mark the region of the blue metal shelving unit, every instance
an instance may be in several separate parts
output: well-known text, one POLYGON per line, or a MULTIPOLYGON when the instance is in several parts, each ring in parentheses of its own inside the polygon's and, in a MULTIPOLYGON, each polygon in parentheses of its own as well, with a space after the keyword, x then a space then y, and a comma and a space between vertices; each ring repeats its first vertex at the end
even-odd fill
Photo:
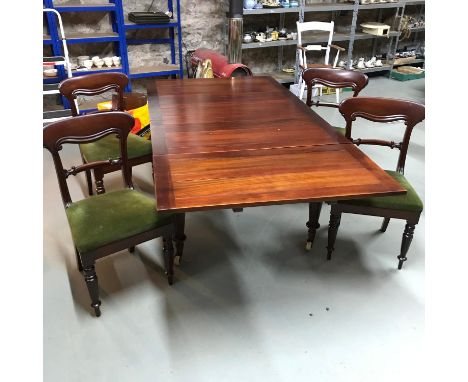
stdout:
MULTIPOLYGON (((70 12, 110 12, 112 24, 112 32, 83 34, 70 34, 66 36, 68 44, 77 44, 111 42, 115 43, 116 54, 121 57, 121 67, 116 67, 97 69, 92 69, 88 71, 73 71, 73 77, 91 73, 110 72, 123 72, 132 79, 149 77, 175 75, 183 79, 182 41, 181 37, 180 8, 180 0, 168 0, 168 10, 176 15, 171 22, 163 24, 136 24, 128 21, 123 12, 122 0, 109 0, 100 4, 69 4, 54 5, 52 0, 43 0, 43 7, 52 8, 61 13, 70 12), (147 67, 130 68, 128 57, 128 51, 127 46, 133 44, 169 44, 171 51, 171 64, 160 64, 147 67), (127 39, 125 31, 143 29, 164 29, 169 29, 169 37, 160 39, 127 39)), ((51 46, 54 55, 59 56, 63 55, 61 43, 57 30, 57 25, 54 15, 47 15, 47 23, 48 35, 43 37, 43 44, 51 46)), ((44 84, 57 83, 66 78, 63 68, 58 68, 58 77, 44 79, 44 84)), ((127 91, 131 91, 131 83, 128 84, 127 91)))

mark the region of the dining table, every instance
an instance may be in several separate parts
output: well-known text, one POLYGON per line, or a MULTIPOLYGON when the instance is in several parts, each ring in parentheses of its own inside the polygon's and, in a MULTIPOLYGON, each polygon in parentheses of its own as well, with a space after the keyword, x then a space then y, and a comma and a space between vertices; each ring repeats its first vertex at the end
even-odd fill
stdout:
POLYGON ((203 79, 172 79, 154 80, 147 86, 150 117, 156 204, 158 212, 173 214, 177 262, 182 255, 185 236, 185 213, 196 211, 226 209, 240 210, 249 207, 297 203, 308 203, 308 223, 307 250, 311 247, 317 230, 322 203, 348 199, 402 194, 407 191, 349 140, 286 88, 269 76, 203 79))

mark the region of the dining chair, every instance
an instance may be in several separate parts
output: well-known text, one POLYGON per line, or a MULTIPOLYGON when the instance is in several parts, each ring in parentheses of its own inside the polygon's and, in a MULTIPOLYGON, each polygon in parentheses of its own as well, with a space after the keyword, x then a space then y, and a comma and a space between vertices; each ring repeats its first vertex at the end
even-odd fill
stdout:
MULTIPOLYGON (((340 103, 322 102, 318 100, 314 102, 312 99, 312 86, 321 85, 336 89, 351 88, 353 92, 353 97, 357 97, 362 90, 367 86, 369 79, 367 75, 358 71, 344 70, 338 70, 327 68, 316 68, 305 70, 302 76, 307 88, 307 97, 306 104, 309 106, 322 106, 338 108, 340 103)), ((345 128, 335 126, 336 130, 345 135, 345 128)))
MULTIPOLYGON (((338 61, 340 52, 345 51, 345 48, 332 44, 334 29, 334 22, 319 22, 315 21, 309 22, 300 22, 296 22, 297 28, 297 51, 299 51, 299 67, 302 72, 311 68, 336 68, 338 61), (308 44, 304 42, 303 34, 309 32, 328 32, 327 45, 315 44, 308 44), (323 63, 308 63, 307 53, 312 51, 324 51, 325 54, 323 63), (336 50, 336 54, 332 64, 329 64, 330 50, 332 48, 336 50)), ((299 98, 302 99, 306 84, 300 77, 299 84, 299 98)), ((337 89, 336 96, 336 102, 339 103, 339 92, 337 89)), ((323 88, 319 85, 320 96, 323 88)))
POLYGON ((127 248, 131 248, 140 243, 162 236, 165 268, 169 284, 173 284, 173 275, 174 253, 172 239, 174 229, 171 214, 157 214, 155 200, 133 189, 129 168, 127 149, 127 138, 134 123, 134 118, 127 113, 116 111, 74 117, 51 123, 43 129, 43 145, 52 155, 62 198, 74 245, 78 270, 83 273, 96 317, 101 315, 98 281, 95 269, 96 260, 127 248), (125 188, 99 195, 95 195, 78 201, 72 201, 66 180, 71 176, 90 169, 112 166, 122 171, 125 188), (62 163, 60 153, 64 144, 76 145, 89 143, 104 139, 110 135, 114 136, 118 144, 119 156, 82 164, 65 169, 62 163))
MULTIPOLYGON (((59 91, 69 102, 71 106, 71 111, 73 116, 79 115, 77 100, 77 96, 95 96, 110 91, 117 92, 116 103, 112 103, 113 110, 125 111, 124 90, 128 83, 129 79, 125 74, 116 72, 104 73, 85 75, 64 80, 59 86, 59 91)), ((97 142, 80 145, 80 150, 82 157, 84 163, 103 160, 110 158, 116 158, 119 154, 118 140, 113 136, 109 136, 97 142)), ((129 134, 127 142, 128 146, 128 156, 130 176, 132 175, 132 167, 142 164, 152 162, 152 146, 151 141, 134 134, 129 134)), ((115 166, 107 165, 94 169, 94 174, 96 190, 97 194, 105 193, 105 189, 103 179, 105 174, 118 170, 115 166)), ((89 196, 93 194, 93 186, 90 170, 85 170, 89 196)))
MULTIPOLYGON (((363 88, 367 86, 369 80, 367 75, 361 72, 342 69, 338 70, 331 68, 311 68, 305 70, 302 75, 302 78, 307 87, 307 97, 306 104, 310 107, 314 105, 338 108, 338 103, 315 101, 312 100, 312 90, 314 86, 320 85, 338 89, 346 88, 350 87, 353 91, 353 97, 357 97, 363 88)), ((305 222, 309 232, 307 242, 305 247, 307 251, 311 250, 314 237, 313 233, 321 226, 318 222, 321 210, 321 204, 317 207, 316 202, 309 204, 309 221, 305 222)), ((334 126, 337 131, 345 136, 345 128, 334 126)))
POLYGON ((366 144, 400 149, 396 171, 385 170, 389 175, 406 189, 406 194, 392 196, 372 197, 360 199, 342 200, 331 204, 331 209, 328 233, 327 260, 330 260, 333 252, 342 213, 348 213, 384 217, 380 231, 385 232, 391 219, 401 219, 406 221, 400 252, 398 256, 398 269, 402 268, 414 234, 415 227, 418 222, 423 209, 423 203, 414 189, 404 176, 405 165, 410 139, 414 126, 425 119, 425 105, 410 101, 384 98, 357 97, 347 99, 341 102, 339 109, 346 121, 346 137, 358 146, 366 144), (375 122, 387 122, 402 121, 407 125, 401 142, 388 141, 379 139, 352 139, 352 124, 358 117, 375 122))

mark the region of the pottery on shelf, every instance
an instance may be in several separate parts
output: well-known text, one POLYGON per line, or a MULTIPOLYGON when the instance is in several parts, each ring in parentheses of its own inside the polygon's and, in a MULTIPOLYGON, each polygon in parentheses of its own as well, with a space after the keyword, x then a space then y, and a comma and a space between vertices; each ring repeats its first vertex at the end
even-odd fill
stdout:
POLYGON ((88 56, 78 56, 77 58, 78 66, 84 66, 84 62, 85 60, 89 60, 90 57, 88 56))
POLYGON ((360 59, 359 57, 359 60, 356 66, 359 69, 365 69, 365 59, 361 57, 360 59))
POLYGON ((84 61, 83 65, 85 66, 87 70, 90 70, 91 69, 93 65, 93 61, 91 60, 84 60, 84 61))
POLYGON ((57 69, 46 69, 44 70, 43 71, 43 75, 47 77, 56 77, 57 75, 57 69))
POLYGON ((104 63, 107 67, 111 67, 113 64, 113 62, 112 57, 105 57, 103 58, 104 62, 104 63))
POLYGON ((98 68, 102 68, 103 64, 104 66, 104 61, 103 59, 100 59, 96 60, 93 62, 96 67, 98 68))
POLYGON ((245 9, 253 9, 257 2, 255 1, 257 0, 244 0, 243 3, 244 10, 245 9))

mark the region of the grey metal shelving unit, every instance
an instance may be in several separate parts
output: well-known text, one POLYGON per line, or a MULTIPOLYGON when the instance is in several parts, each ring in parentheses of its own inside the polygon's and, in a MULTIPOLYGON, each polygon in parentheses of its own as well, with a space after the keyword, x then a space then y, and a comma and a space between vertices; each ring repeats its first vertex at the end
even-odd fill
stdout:
MULTIPOLYGON (((377 36, 364 33, 357 31, 357 19, 360 11, 371 10, 379 10, 378 21, 381 21, 383 9, 395 8, 395 14, 392 29, 389 35, 389 42, 388 46, 387 57, 391 58, 387 64, 376 68, 368 68, 361 70, 364 72, 390 72, 393 67, 393 57, 398 45, 401 25, 401 19, 404 14, 404 10, 406 5, 422 4, 424 6, 425 1, 417 1, 401 0, 397 2, 387 3, 359 4, 359 0, 350 1, 344 0, 339 0, 329 3, 305 4, 305 0, 300 0, 300 6, 295 8, 255 9, 250 10, 244 9, 243 15, 248 16, 272 14, 276 14, 280 16, 279 25, 280 28, 284 26, 284 20, 285 14, 292 13, 296 13, 300 22, 304 21, 304 15, 309 12, 325 12, 352 11, 353 14, 349 33, 334 32, 333 42, 348 41, 347 54, 349 63, 351 62, 353 54, 353 49, 355 41, 373 39, 372 55, 375 55, 377 40, 388 38, 383 36, 377 36)), ((283 50, 283 46, 292 46, 297 44, 297 40, 277 40, 279 41, 246 43, 242 44, 242 50, 274 47, 278 47, 278 61, 277 70, 263 74, 271 75, 279 81, 283 83, 294 82, 295 75, 282 72, 283 50)), ((318 34, 312 39, 305 40, 305 43, 318 43, 327 41, 327 34, 318 34)))
MULTIPOLYGON (((407 10, 406 6, 418 6, 419 8, 418 12, 420 17, 424 15, 425 11, 425 1, 421 0, 415 1, 417 0, 409 0, 405 1, 403 9, 403 16, 405 15, 407 10)), ((395 64, 393 59, 392 64, 391 71, 395 67, 406 65, 422 64, 425 65, 425 59, 418 58, 414 59, 414 60, 400 64, 395 64)), ((425 26, 420 27, 416 27, 411 29, 413 36, 413 44, 415 43, 419 32, 425 32, 425 26)), ((398 44, 403 41, 398 37, 395 46, 395 53, 398 48, 398 44)), ((401 24, 400 27, 401 30, 401 24)))

